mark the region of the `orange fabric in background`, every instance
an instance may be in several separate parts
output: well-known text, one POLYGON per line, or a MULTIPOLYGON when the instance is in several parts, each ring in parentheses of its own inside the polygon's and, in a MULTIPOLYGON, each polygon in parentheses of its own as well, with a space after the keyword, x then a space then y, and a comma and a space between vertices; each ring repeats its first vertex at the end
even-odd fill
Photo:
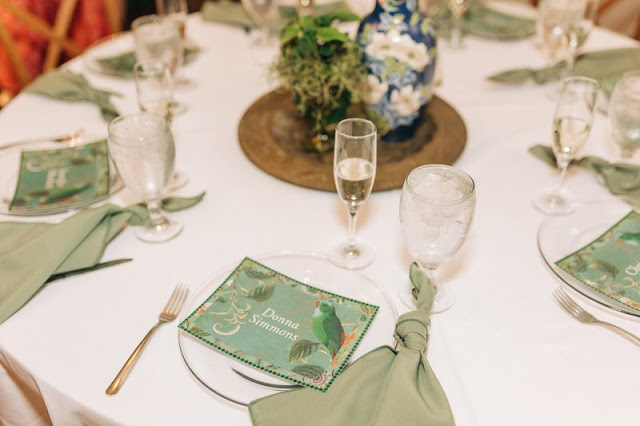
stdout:
MULTIPOLYGON (((20 54, 24 60, 32 79, 41 73, 45 54, 48 44, 48 40, 33 30, 26 24, 4 9, 0 8, 0 18, 10 33, 20 54)), ((111 33, 104 10, 103 0, 78 0, 69 31, 68 37, 80 47, 85 48, 93 42, 111 33)), ((15 4, 27 10, 32 14, 39 17, 53 26, 60 0, 10 0, 15 4)), ((0 90, 5 90, 15 95, 21 90, 20 85, 4 46, 0 42, 0 90)))

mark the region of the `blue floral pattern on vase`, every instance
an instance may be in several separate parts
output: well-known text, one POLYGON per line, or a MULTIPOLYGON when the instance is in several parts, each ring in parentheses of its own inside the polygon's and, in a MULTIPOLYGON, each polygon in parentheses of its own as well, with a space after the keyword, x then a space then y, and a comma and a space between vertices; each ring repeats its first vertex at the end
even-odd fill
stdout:
POLYGON ((414 133, 420 121, 422 112, 427 106, 432 96, 432 83, 435 69, 436 53, 436 36, 429 19, 418 12, 416 0, 378 0, 374 11, 362 20, 358 29, 357 41, 362 48, 367 69, 367 89, 364 94, 364 99, 376 119, 383 133, 382 140, 386 142, 399 142, 409 139, 414 133))

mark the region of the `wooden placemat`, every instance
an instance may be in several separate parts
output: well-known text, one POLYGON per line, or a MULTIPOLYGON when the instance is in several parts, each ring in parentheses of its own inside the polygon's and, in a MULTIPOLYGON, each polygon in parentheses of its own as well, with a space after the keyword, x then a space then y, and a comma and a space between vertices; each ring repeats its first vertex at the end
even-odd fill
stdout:
MULTIPOLYGON (((321 153, 306 152, 302 147, 302 141, 310 137, 309 123, 299 115, 293 102, 290 92, 280 89, 267 93, 250 106, 241 119, 238 130, 240 144, 247 157, 262 170, 277 178, 302 187, 332 192, 336 191, 333 174, 333 152, 321 153)), ((415 134, 412 138, 401 143, 387 143, 378 141, 378 152, 376 176, 373 191, 381 191, 401 188, 408 173, 416 167, 426 164, 451 164, 462 154, 466 141, 466 128, 464 122, 455 109, 435 95, 431 101, 415 134)))

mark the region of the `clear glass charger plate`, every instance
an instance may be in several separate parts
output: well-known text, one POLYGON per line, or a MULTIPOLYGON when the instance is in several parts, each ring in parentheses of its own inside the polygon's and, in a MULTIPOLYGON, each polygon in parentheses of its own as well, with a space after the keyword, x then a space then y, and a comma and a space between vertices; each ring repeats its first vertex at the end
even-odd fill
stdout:
POLYGON ((119 32, 98 40, 93 43, 84 51, 83 56, 85 66, 91 71, 97 73, 110 76, 125 78, 133 78, 132 72, 126 72, 119 68, 106 66, 101 60, 118 56, 134 51, 134 43, 132 34, 129 32, 119 32))
POLYGON ((614 225, 624 216, 633 209, 628 204, 619 199, 612 201, 596 201, 578 204, 574 213, 564 216, 548 216, 541 222, 538 232, 538 247, 543 259, 552 272, 573 289, 589 299, 607 308, 636 317, 640 317, 640 311, 629 307, 601 293, 577 279, 557 266, 555 263, 593 241, 614 225))
MULTIPOLYGON (((380 308, 369 329, 351 357, 350 363, 380 345, 394 345, 393 333, 398 315, 394 302, 382 286, 362 272, 342 269, 331 263, 325 255, 305 252, 283 252, 264 256, 250 257, 283 274, 312 286, 344 296, 379 306, 380 308)), ((182 330, 179 330, 178 338, 179 346, 183 359, 192 375, 210 391, 232 402, 245 406, 254 400, 281 391, 300 387, 290 382, 260 371, 215 350, 182 330)), ((179 321, 181 322, 203 303, 239 264, 242 258, 220 271, 205 281, 201 287, 188 302, 179 321)))
POLYGON ((52 150, 72 147, 105 139, 107 137, 94 134, 84 134, 72 140, 64 142, 56 142, 52 140, 44 140, 7 148, 0 147, 0 214, 19 216, 41 216, 57 214, 85 207, 108 198, 123 188, 123 184, 111 159, 109 159, 110 180, 109 185, 109 192, 105 196, 75 203, 66 204, 62 206, 39 211, 24 211, 8 210, 15 193, 19 176, 21 153, 25 151, 52 150))

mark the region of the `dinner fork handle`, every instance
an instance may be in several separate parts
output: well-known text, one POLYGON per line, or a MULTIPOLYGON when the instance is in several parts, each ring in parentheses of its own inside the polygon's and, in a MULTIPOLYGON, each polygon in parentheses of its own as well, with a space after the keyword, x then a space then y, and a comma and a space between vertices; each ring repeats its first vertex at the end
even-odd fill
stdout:
POLYGON ((640 346, 640 337, 637 336, 617 326, 607 322, 602 321, 594 322, 594 324, 600 325, 610 330, 624 338, 637 345, 640 346))
POLYGON ((140 357, 144 349, 157 329, 164 323, 159 321, 154 327, 152 327, 132 353, 123 366, 106 391, 107 395, 112 395, 118 392, 121 387, 140 357))

